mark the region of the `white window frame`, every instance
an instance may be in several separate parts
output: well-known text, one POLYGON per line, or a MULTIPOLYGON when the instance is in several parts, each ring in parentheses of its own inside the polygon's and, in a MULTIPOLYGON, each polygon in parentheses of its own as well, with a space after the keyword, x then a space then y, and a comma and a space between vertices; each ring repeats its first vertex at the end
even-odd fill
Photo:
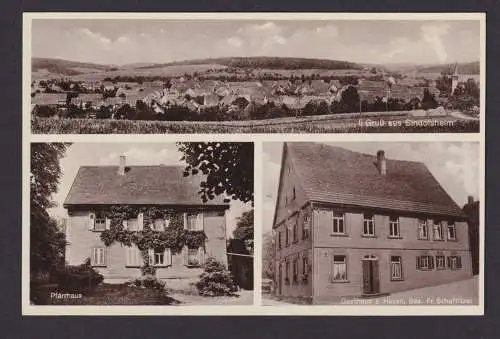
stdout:
POLYGON ((453 256, 448 256, 449 260, 449 269, 453 270, 457 270, 461 269, 462 266, 460 264, 460 268, 458 265, 458 256, 456 255, 451 255, 453 256))
POLYGON ((348 277, 347 268, 347 256, 345 255, 334 255, 332 259, 332 273, 331 278, 332 282, 343 282, 347 281, 348 277), (337 279, 336 274, 338 272, 343 272, 343 276, 338 277, 337 279), (341 260, 338 258, 342 258, 341 260))
POLYGON ((403 276, 402 257, 400 256, 392 256, 390 257, 391 269, 391 281, 400 281, 404 279, 403 276), (393 258, 398 258, 396 259, 393 258))
POLYGON ((436 269, 438 270, 442 270, 446 269, 446 257, 443 255, 436 255, 436 259, 435 257, 436 263, 436 269), (440 264, 441 262, 441 266, 440 264))
POLYGON ((422 256, 418 256, 418 264, 419 262, 418 269, 421 270, 433 270, 434 263, 433 265, 432 260, 433 262, 433 257, 429 255, 420 255, 422 256), (425 262, 425 265, 422 264, 425 262))
POLYGON ((429 238, 429 230, 428 223, 426 219, 418 219, 418 239, 423 240, 428 240, 429 238), (425 236, 423 235, 424 231, 425 229, 425 236))
POLYGON ((390 216, 389 219, 389 237, 394 238, 399 238, 401 237, 400 230, 400 218, 397 216, 390 216), (395 221, 393 220, 391 219, 395 219, 395 221))
POLYGON ((363 214, 363 236, 366 237, 375 237, 375 216, 372 214, 363 214))
POLYGON ((91 257, 91 265, 97 267, 105 267, 106 265, 106 248, 104 247, 94 247, 92 248, 91 257))
POLYGON ((189 231, 194 231, 198 230, 197 228, 198 218, 198 214, 196 213, 187 213, 186 216, 186 229, 189 231), (193 223, 189 221, 193 218, 194 219, 194 223, 193 223), (191 228, 192 227, 194 228, 191 228))
POLYGON ((443 241, 445 240, 444 236, 443 227, 442 221, 438 220, 437 221, 433 221, 433 240, 436 241, 443 241), (440 237, 436 237, 436 234, 440 235, 438 236, 440 237))
POLYGON ((106 229, 106 218, 97 218, 97 215, 96 218, 94 220, 94 231, 99 231, 97 232, 105 231, 106 229))
POLYGON ((332 234, 335 235, 343 235, 347 233, 346 231, 345 222, 345 213, 337 212, 333 212, 332 227, 332 234))
POLYGON ((448 222, 446 226, 447 232, 447 239, 449 240, 456 241, 457 239, 457 237, 456 226, 454 222, 448 222), (454 230, 453 231, 453 237, 450 236, 450 229, 454 230))

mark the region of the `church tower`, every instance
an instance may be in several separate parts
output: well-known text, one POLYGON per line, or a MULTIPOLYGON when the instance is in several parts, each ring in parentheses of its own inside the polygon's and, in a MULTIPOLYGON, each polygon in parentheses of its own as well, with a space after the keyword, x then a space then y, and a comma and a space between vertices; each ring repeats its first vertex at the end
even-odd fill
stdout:
POLYGON ((454 92, 457 86, 458 86, 459 80, 458 63, 455 63, 453 74, 451 75, 452 81, 451 91, 451 95, 453 95, 454 92))

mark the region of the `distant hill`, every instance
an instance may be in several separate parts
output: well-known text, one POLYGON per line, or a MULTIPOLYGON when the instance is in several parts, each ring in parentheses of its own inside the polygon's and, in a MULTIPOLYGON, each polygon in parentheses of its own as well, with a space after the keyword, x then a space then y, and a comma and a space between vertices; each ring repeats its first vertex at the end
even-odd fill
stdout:
POLYGON ((39 71, 62 75, 71 76, 87 73, 98 72, 103 72, 117 70, 117 67, 106 65, 90 63, 78 62, 65 60, 61 59, 41 58, 32 58, 32 72, 36 72, 39 71))
MULTIPOLYGON (((435 73, 448 72, 452 72, 455 66, 455 63, 451 64, 432 65, 426 66, 418 66, 417 71, 421 73, 435 73)), ((478 60, 477 62, 458 63, 459 74, 480 74, 480 64, 478 60)))
POLYGON ((352 62, 324 59, 294 58, 284 57, 228 57, 226 58, 220 58, 198 59, 181 61, 161 64, 157 64, 140 67, 144 69, 151 68, 164 67, 180 65, 215 64, 217 64, 229 67, 250 68, 288 69, 350 69, 359 70, 364 68, 360 65, 352 62))

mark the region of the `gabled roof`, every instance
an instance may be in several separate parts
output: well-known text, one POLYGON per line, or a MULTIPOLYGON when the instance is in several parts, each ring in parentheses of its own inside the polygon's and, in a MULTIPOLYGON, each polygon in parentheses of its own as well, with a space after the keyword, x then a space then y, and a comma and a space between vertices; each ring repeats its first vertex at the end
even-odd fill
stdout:
POLYGON ((285 147, 293 163, 302 186, 311 201, 405 212, 409 213, 430 214, 463 218, 464 214, 433 176, 424 163, 418 162, 387 159, 387 172, 385 176, 381 175, 375 165, 376 155, 371 155, 360 153, 337 147, 316 143, 286 143, 285 147))
POLYGON ((117 204, 162 205, 179 205, 230 206, 223 202, 223 196, 218 196, 204 204, 198 193, 202 179, 201 175, 183 177, 183 167, 179 166, 126 166, 124 175, 118 175, 118 166, 81 166, 64 203, 65 207, 78 205, 117 204))

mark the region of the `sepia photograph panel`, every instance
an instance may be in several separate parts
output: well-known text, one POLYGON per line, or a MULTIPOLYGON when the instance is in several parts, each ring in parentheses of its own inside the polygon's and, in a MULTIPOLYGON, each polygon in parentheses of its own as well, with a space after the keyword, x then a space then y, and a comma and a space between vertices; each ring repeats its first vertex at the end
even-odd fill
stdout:
POLYGON ((442 305, 452 306, 478 305, 480 289, 480 257, 479 214, 480 150, 478 142, 266 142, 263 147, 263 169, 266 174, 263 184, 264 213, 262 259, 262 294, 263 306, 284 306, 292 304, 341 305, 442 305))
POLYGON ((480 81, 481 58, 484 53, 484 37, 481 33, 484 16, 470 16, 460 20, 448 20, 445 13, 440 19, 408 18, 384 20, 383 14, 374 19, 352 19, 326 14, 321 18, 301 14, 301 20, 289 19, 277 12, 276 19, 250 19, 234 14, 212 14, 201 19, 177 17, 147 19, 133 17, 122 19, 109 16, 52 19, 31 13, 25 22, 29 29, 29 60, 25 70, 30 73, 30 89, 24 93, 31 96, 30 118, 32 134, 47 134, 260 133, 360 133, 479 132, 480 96, 485 84, 480 81))
POLYGON ((30 199, 29 296, 30 305, 253 305, 253 143, 185 143, 143 143, 79 142, 75 143, 31 143, 30 199))

